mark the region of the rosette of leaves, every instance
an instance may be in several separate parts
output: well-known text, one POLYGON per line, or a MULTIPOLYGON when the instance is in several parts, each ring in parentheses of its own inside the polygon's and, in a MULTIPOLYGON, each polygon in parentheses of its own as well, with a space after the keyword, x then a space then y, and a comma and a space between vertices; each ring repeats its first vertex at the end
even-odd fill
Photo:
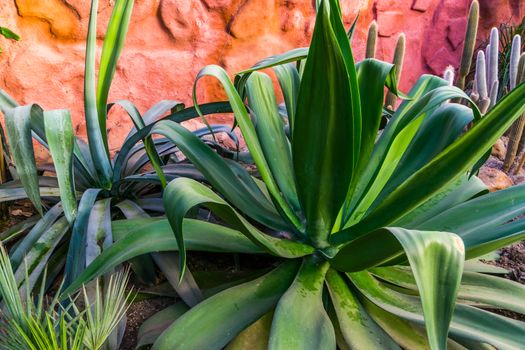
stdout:
MULTIPOLYGON (((65 286, 69 285, 99 253, 113 243, 111 220, 115 217, 131 217, 144 215, 145 211, 163 212, 161 192, 167 181, 182 175, 194 178, 203 177, 195 168, 176 157, 177 147, 166 138, 141 137, 137 131, 149 131, 156 122, 163 118, 181 122, 199 116, 194 108, 185 108, 181 102, 167 100, 161 101, 142 115, 131 102, 124 100, 108 103, 108 94, 126 36, 134 2, 130 0, 116 1, 105 37, 98 70, 98 81, 95 76, 96 31, 98 0, 91 2, 91 12, 87 37, 84 91, 84 105, 88 143, 75 135, 69 110, 45 111, 36 104, 21 106, 4 91, 0 91, 0 107, 5 115, 7 135, 11 152, 4 154, 15 163, 11 168, 12 180, 0 186, 0 201, 5 202, 29 198, 38 214, 0 234, 0 240, 11 245, 10 256, 19 284, 23 283, 24 269, 21 262, 26 258, 29 277, 30 289, 35 285, 45 266, 49 264, 49 284, 65 268, 65 286), (135 124, 114 157, 110 156, 106 123, 109 110, 118 106, 124 109, 135 124), (33 140, 49 151, 52 159, 51 167, 36 166, 33 140)), ((134 260, 133 268, 143 282, 152 282, 156 276, 152 259, 147 256, 134 260)), ((205 106, 207 113, 231 111, 228 103, 216 103, 205 106)), ((215 132, 226 132, 236 141, 235 135, 222 125, 210 129, 215 132)), ((192 133, 200 138, 211 132, 205 128, 192 133)), ((208 141, 216 147, 220 147, 216 142, 208 141)))
POLYGON ((189 310, 175 306, 155 315, 144 330, 155 349, 337 349, 408 349, 485 348, 516 349, 521 347, 525 324, 490 312, 494 308, 524 313, 524 286, 482 273, 493 270, 476 263, 474 259, 525 237, 525 220, 519 216, 525 211, 525 185, 490 194, 474 174, 480 161, 493 144, 524 111, 525 85, 518 86, 482 118, 478 109, 462 91, 436 76, 422 76, 379 134, 385 85, 396 94, 395 70, 391 64, 369 58, 355 65, 337 0, 321 0, 310 47, 269 58, 237 76, 234 85, 221 67, 206 66, 197 77, 214 76, 223 85, 259 175, 255 178, 237 164, 229 162, 175 122, 159 122, 150 132, 170 138, 208 180, 208 186, 188 178, 178 178, 169 183, 163 195, 167 218, 114 221, 113 232, 118 232, 118 241, 95 260, 70 288, 103 274, 117 264, 147 252, 177 250, 183 279, 186 250, 272 255, 279 262, 267 273, 218 292, 205 294, 206 299, 189 310), (258 70, 274 67, 285 101, 285 108, 279 109, 270 77, 258 70), (222 221, 215 223, 187 218, 189 210, 204 206, 222 221), (470 107, 450 102, 458 99, 470 101, 470 107))

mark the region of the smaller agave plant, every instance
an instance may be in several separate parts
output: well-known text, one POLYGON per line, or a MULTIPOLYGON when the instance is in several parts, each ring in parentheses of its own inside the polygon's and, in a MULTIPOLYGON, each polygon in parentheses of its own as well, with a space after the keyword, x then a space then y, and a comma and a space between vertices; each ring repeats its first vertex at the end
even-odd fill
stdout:
POLYGON ((385 85, 396 94, 395 66, 371 58, 355 64, 337 0, 324 0, 320 2, 311 46, 272 57, 237 75, 233 84, 222 67, 206 66, 197 77, 214 76, 222 83, 258 173, 252 176, 244 167, 225 159, 177 123, 158 122, 151 132, 170 138, 205 177, 206 185, 185 177, 172 180, 163 195, 167 218, 116 221, 112 229, 123 237, 100 255, 69 288, 74 288, 126 260, 147 252, 179 250, 182 279, 187 250, 273 255, 280 263, 261 276, 211 294, 188 311, 158 315, 162 321, 152 342, 155 350, 236 348, 242 338, 251 340, 243 348, 296 349, 406 349, 487 348, 514 349, 522 347, 525 324, 490 312, 494 308, 524 313, 525 286, 482 273, 493 270, 472 260, 525 237, 525 220, 519 217, 525 210, 525 185, 490 194, 475 175, 480 160, 502 133, 525 111, 525 85, 519 86, 492 108, 483 118, 473 102, 459 89, 434 76, 422 76, 380 134, 385 85), (260 70, 274 67, 285 101, 284 109, 278 107, 271 78, 260 70), (218 223, 186 218, 193 207, 205 207, 222 222, 218 223), (450 102, 457 99, 469 100, 473 108, 450 102), (474 125, 464 134, 466 124, 474 125))
MULTIPOLYGON (((36 104, 20 105, 4 91, 0 90, 0 110, 4 113, 10 152, 2 129, 2 140, 6 157, 10 162, 12 180, 0 186, 0 202, 28 199, 32 202, 37 214, 0 234, 0 242, 12 244, 10 256, 19 285, 24 282, 25 268, 22 262, 26 259, 30 285, 26 287, 33 288, 47 264, 50 283, 65 267, 66 277, 64 284, 68 286, 99 253, 113 243, 111 221, 114 216, 135 217, 145 215, 146 211, 163 213, 161 193, 167 181, 182 175, 194 178, 203 178, 190 164, 182 164, 176 157, 177 147, 166 138, 152 139, 147 133, 157 121, 164 118, 180 122, 199 116, 197 111, 173 100, 162 100, 142 115, 132 102, 123 99, 113 103, 108 102, 109 92, 126 36, 134 4, 133 0, 116 0, 105 37, 96 80, 96 35, 98 0, 91 1, 91 12, 87 37, 84 88, 84 106, 88 143, 75 135, 69 110, 44 110, 36 104), (134 125, 115 156, 111 156, 108 144, 107 120, 110 109, 118 107, 126 111, 134 125), (36 165, 33 139, 48 151, 53 161, 51 166, 36 165)), ((133 268, 142 282, 153 283, 156 265, 148 255, 132 261, 133 268)), ((227 112, 231 110, 227 103, 209 105, 204 108, 211 112, 227 112)), ((235 134, 229 132, 229 127, 214 126, 211 132, 225 132, 236 142, 235 134)), ((201 138, 211 133, 207 127, 193 132, 201 138)), ((214 148, 221 148, 216 142, 208 141, 214 148)))

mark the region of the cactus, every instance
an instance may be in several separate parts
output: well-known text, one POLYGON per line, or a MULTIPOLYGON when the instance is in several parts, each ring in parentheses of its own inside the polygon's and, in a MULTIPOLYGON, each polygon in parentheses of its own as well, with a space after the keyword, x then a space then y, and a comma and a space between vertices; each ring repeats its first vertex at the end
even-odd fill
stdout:
MULTIPOLYGON (((401 33, 398 38, 394 54, 393 64, 395 65, 396 69, 396 80, 399 82, 401 75, 404 60, 406 45, 406 37, 404 33, 401 33)), ((393 93, 389 92, 386 99, 386 106, 394 109, 397 101, 397 97, 393 93)))
MULTIPOLYGON (((497 28, 492 28, 490 35, 490 43, 488 49, 489 53, 488 62, 487 66, 488 70, 487 74, 488 78, 487 82, 491 89, 489 93, 490 96, 498 96, 492 90, 493 87, 499 87, 498 73, 499 57, 499 32, 497 28), (498 84, 494 83, 498 80, 498 84)), ((497 101, 493 101, 494 104, 497 101)))
POLYGON ((368 31, 367 41, 366 46, 366 52, 365 57, 368 58, 375 58, 376 54, 376 50, 378 34, 378 29, 377 22, 374 20, 370 25, 368 31))
POLYGON ((449 85, 449 86, 453 86, 455 75, 454 67, 449 65, 445 70, 443 75, 443 79, 447 81, 449 85))
POLYGON ((521 49, 521 35, 515 35, 512 42, 512 46, 510 58, 509 71, 510 76, 509 91, 513 90, 516 86, 517 81, 518 77, 518 68, 520 59, 521 49))
POLYGON ((465 37, 463 50, 457 85, 460 89, 464 89, 465 85, 465 80, 470 71, 473 57, 477 34, 479 19, 479 4, 477 0, 474 0, 470 7, 468 20, 466 33, 465 37))
POLYGON ((489 92, 487 82, 487 66, 484 51, 480 50, 477 56, 475 78, 475 87, 471 94, 471 98, 477 102, 479 108, 482 113, 486 113, 490 105, 489 92))
MULTIPOLYGON (((503 171, 508 172, 512 166, 517 155, 523 151, 524 134, 525 126, 525 115, 522 115, 519 120, 514 123, 510 128, 508 145, 503 167, 503 171)), ((514 88, 516 83, 522 83, 525 79, 525 53, 519 57, 517 64, 515 63, 516 70, 515 77, 514 86, 513 88, 512 75, 511 73, 511 89, 514 88)), ((515 170, 516 175, 522 167, 525 160, 525 154, 520 161, 518 166, 515 170)), ((514 40, 513 42, 513 51, 514 49, 514 40)), ((520 46, 521 44, 521 37, 520 39, 520 46)))

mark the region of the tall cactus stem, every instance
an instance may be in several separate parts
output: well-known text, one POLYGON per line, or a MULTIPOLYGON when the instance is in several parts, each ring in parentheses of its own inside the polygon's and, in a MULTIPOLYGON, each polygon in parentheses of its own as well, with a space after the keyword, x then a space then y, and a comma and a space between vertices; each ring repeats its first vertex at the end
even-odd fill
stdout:
POLYGON ((376 21, 374 20, 370 25, 368 29, 368 33, 366 47, 366 52, 365 57, 368 58, 375 58, 376 56, 376 51, 378 35, 378 26, 376 21))
POLYGON ((467 76, 470 72, 476 41, 479 21, 479 4, 477 0, 474 0, 470 7, 466 31, 462 56, 458 79, 456 84, 458 88, 463 90, 465 86, 465 81, 467 76))
POLYGON ((511 55, 510 54, 509 73, 510 74, 509 81, 510 79, 509 87, 509 91, 513 90, 516 86, 517 81, 518 77, 518 70, 520 58, 521 50, 521 35, 515 35, 512 42, 511 55))
MULTIPOLYGON (((490 87, 495 86, 494 82, 498 80, 499 51, 499 32, 497 28, 492 28, 490 35, 490 43, 488 65, 488 83, 490 87)), ((492 89, 489 94, 493 95, 492 89)))
MULTIPOLYGON (((394 54, 393 63, 396 69, 396 79, 399 84, 401 76, 403 65, 406 47, 406 37, 404 33, 401 33, 398 38, 394 54)), ((390 106, 394 110, 397 101, 397 97, 393 93, 389 92, 386 99, 386 107, 390 106)))
POLYGON ((476 66, 475 79, 477 85, 476 90, 479 95, 479 99, 487 99, 488 97, 487 79, 485 53, 480 50, 477 56, 476 66))

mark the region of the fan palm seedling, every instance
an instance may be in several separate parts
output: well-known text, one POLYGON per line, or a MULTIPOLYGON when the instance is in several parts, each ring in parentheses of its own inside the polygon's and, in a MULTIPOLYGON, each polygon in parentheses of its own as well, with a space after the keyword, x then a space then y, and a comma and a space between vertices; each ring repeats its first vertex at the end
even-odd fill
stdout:
MULTIPOLYGON (((137 138, 137 130, 151 129, 154 123, 164 117, 179 122, 198 116, 194 108, 185 109, 180 102, 168 100, 161 101, 142 115, 131 102, 123 100, 108 104, 108 93, 125 39, 134 2, 130 0, 116 1, 104 41, 98 72, 98 82, 95 78, 96 29, 98 1, 91 2, 91 11, 87 39, 84 90, 84 105, 88 143, 74 135, 70 112, 66 110, 45 111, 36 104, 21 106, 6 93, 0 90, 0 108, 5 114, 7 136, 10 142, 11 153, 6 153, 6 158, 14 160, 13 181, 0 186, 0 198, 1 202, 30 198, 38 215, 2 233, 0 237, 4 242, 17 242, 9 254, 18 280, 21 284, 24 273, 21 263, 25 256, 28 261, 29 280, 33 286, 49 259, 50 278, 56 276, 65 265, 67 285, 105 248, 112 243, 111 220, 116 215, 132 216, 141 215, 144 209, 162 212, 161 187, 169 180, 182 174, 199 178, 200 174, 191 166, 182 164, 175 158, 176 147, 167 139, 137 138), (108 111, 118 105, 127 112, 135 124, 113 160, 110 156, 106 126, 108 111), (51 168, 37 168, 34 154, 33 139, 49 150, 53 163, 51 168), (57 176, 41 175, 44 170, 57 176), (160 177, 153 172, 153 168, 159 170, 160 177), (20 235, 28 230, 27 236, 20 235)), ((148 282, 154 278, 153 263, 149 258, 143 257, 134 264, 134 269, 142 280, 148 282)), ((231 109, 227 103, 207 105, 208 112, 226 112, 231 109)), ((201 137, 207 135, 210 131, 206 128, 194 132, 201 137)), ((227 128, 214 126, 216 132, 224 131, 235 137, 227 128)))
POLYGON ((271 57, 238 74, 233 84, 224 70, 217 66, 206 66, 197 77, 213 76, 221 82, 259 174, 252 176, 242 167, 225 159, 177 123, 161 120, 150 132, 170 138, 208 181, 207 185, 183 177, 170 182, 163 195, 167 218, 145 218, 113 222, 113 232, 118 240, 95 260, 72 285, 72 289, 127 260, 147 252, 179 250, 181 278, 184 274, 186 250, 273 255, 279 263, 270 272, 212 295, 189 310, 168 309, 150 322, 161 322, 163 331, 154 340, 153 349, 218 349, 239 344, 238 339, 253 331, 249 348, 290 349, 406 349, 484 348, 515 349, 521 348, 525 324, 490 312, 494 308, 524 313, 525 286, 485 274, 494 270, 474 259, 524 238, 525 185, 490 194, 475 173, 488 149, 525 110, 525 85, 520 85, 496 104, 483 118, 474 103, 461 90, 438 77, 423 75, 380 133, 385 85, 396 94, 395 66, 370 58, 355 65, 337 0, 321 0, 310 47, 271 57), (194 206, 207 208, 222 221, 215 223, 187 218, 187 214, 194 206), (270 77, 259 70, 274 67, 285 101, 285 109, 279 109, 270 77), (471 107, 449 102, 464 98, 471 107))
POLYGON ((70 297, 71 303, 67 309, 62 308, 58 302, 58 295, 49 302, 44 293, 44 283, 37 297, 33 297, 27 288, 23 294, 19 292, 18 285, 7 253, 2 245, 0 245, 0 299, 2 303, 2 311, 0 315, 0 345, 2 349, 11 350, 31 349, 40 350, 58 350, 63 349, 80 350, 84 349, 95 350, 101 349, 113 331, 125 315, 128 308, 128 300, 131 296, 131 292, 126 292, 128 281, 128 272, 114 274, 109 278, 106 286, 102 288, 99 282, 95 283, 94 293, 88 293, 87 289, 83 287, 76 297, 70 297), (75 299, 82 302, 82 307, 75 305, 75 299))

